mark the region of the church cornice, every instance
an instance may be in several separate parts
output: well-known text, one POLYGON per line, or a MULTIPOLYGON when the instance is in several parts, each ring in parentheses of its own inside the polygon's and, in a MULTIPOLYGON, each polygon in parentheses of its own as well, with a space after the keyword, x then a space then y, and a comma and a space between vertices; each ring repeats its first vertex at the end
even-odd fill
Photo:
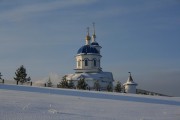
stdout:
POLYGON ((99 54, 78 54, 74 57, 81 56, 86 56, 91 55, 103 57, 99 54))

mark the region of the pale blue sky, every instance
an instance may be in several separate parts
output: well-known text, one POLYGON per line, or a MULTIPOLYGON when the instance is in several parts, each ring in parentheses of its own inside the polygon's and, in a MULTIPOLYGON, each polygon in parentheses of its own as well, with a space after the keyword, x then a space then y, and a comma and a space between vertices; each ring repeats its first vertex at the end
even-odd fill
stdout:
POLYGON ((75 63, 75 59, 74 57, 81 46, 85 44, 86 27, 89 27, 92 34, 92 22, 96 22, 96 27, 97 41, 102 47, 101 51, 102 55, 102 64, 103 71, 113 71, 114 79, 122 82, 123 83, 127 80, 128 72, 131 71, 134 79, 139 85, 138 88, 145 89, 171 95, 176 95, 180 96, 180 46, 180 0, 0 0, 0 71, 5 79, 13 79, 15 71, 20 65, 24 65, 26 68, 29 76, 31 76, 32 80, 39 80, 49 75, 49 73, 56 73, 62 75, 70 73, 74 73, 75 63))

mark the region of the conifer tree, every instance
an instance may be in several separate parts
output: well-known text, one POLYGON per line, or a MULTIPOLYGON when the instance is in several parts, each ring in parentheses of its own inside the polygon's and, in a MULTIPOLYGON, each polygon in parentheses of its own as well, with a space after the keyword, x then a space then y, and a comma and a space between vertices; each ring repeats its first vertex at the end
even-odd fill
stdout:
POLYGON ((70 80, 68 84, 68 88, 73 89, 74 88, 74 84, 72 80, 70 80))
POLYGON ((1 77, 3 76, 0 71, 0 79, 3 79, 1 77))
POLYGON ((97 92, 98 91, 100 90, 100 85, 98 80, 96 80, 94 84, 94 88, 97 92))
POLYGON ((47 87, 52 87, 53 85, 50 78, 49 78, 47 83, 47 87))
POLYGON ((30 81, 30 77, 26 78, 27 75, 25 67, 22 65, 21 64, 20 68, 17 69, 15 73, 16 77, 15 75, 14 80, 17 80, 15 81, 23 83, 29 81, 30 81))
POLYGON ((115 91, 117 92, 121 92, 122 88, 121 90, 121 83, 118 81, 115 87, 115 91))
POLYGON ((0 79, 2 82, 3 83, 4 83, 4 79, 1 77, 3 76, 0 71, 0 79))
POLYGON ((112 85, 112 83, 109 83, 107 87, 107 91, 110 92, 114 91, 113 90, 112 85))
POLYGON ((77 88, 80 89, 86 90, 87 87, 87 83, 86 83, 84 78, 82 78, 78 81, 77 88))
POLYGON ((63 88, 68 88, 69 86, 68 85, 68 81, 66 79, 66 75, 64 76, 63 77, 61 81, 58 85, 58 87, 63 88))

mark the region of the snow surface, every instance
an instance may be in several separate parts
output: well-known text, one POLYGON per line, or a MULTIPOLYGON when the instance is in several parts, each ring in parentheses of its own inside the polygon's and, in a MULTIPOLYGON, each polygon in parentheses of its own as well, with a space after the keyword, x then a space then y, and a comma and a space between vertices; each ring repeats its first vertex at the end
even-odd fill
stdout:
POLYGON ((55 88, 33 87, 26 86, 6 85, 0 84, 0 120, 61 120, 120 120, 180 120, 180 97, 169 97, 149 96, 128 94, 116 93, 110 93, 91 91, 70 90, 64 89, 55 88))

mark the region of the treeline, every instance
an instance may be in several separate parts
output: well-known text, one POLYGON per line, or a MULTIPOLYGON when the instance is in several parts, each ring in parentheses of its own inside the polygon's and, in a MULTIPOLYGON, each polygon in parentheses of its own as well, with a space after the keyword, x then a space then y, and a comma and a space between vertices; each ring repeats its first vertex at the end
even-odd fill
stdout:
MULTIPOLYGON (((66 80, 66 76, 67 78, 66 74, 65 76, 63 76, 61 81, 57 84, 57 88, 60 88, 75 89, 89 90, 93 89, 89 87, 85 80, 85 78, 81 78, 77 81, 77 85, 76 86, 72 80, 66 80)), ((15 80, 17 85, 19 84, 30 83, 31 87, 32 85, 31 77, 29 75, 27 78, 27 73, 26 68, 22 65, 16 70, 14 80, 15 80)), ((118 92, 122 92, 122 86, 120 82, 118 81, 116 85, 114 86, 111 84, 108 85, 106 89, 109 92, 114 92, 112 91, 118 92)), ((99 82, 98 80, 94 82, 94 86, 93 90, 100 91, 101 91, 101 87, 99 82)), ((44 83, 44 87, 53 87, 53 82, 52 84, 50 77, 46 83, 44 83)), ((2 75, 0 72, 0 80, 1 80, 3 84, 4 83, 4 79, 2 79, 2 75)))
MULTIPOLYGON (((81 78, 77 81, 77 85, 75 86, 73 81, 71 79, 70 81, 66 80, 66 76, 64 76, 59 84, 57 84, 57 87, 60 88, 76 89, 88 90, 92 90, 91 89, 88 85, 85 80, 85 78, 81 78)), ((122 86, 120 82, 118 81, 115 87, 114 87, 110 84, 108 85, 106 89, 107 89, 108 92, 114 92, 112 91, 118 92, 122 92, 122 86)), ((95 81, 94 85, 93 90, 100 91, 101 91, 101 87, 98 81, 99 80, 95 81)))
MULTIPOLYGON (((18 83, 16 84, 21 83, 22 84, 26 82, 30 82, 31 80, 31 78, 29 77, 27 77, 26 68, 22 65, 16 70, 14 80, 18 83)), ((0 71, 0 79, 4 84, 4 79, 1 77, 3 76, 0 71)))

